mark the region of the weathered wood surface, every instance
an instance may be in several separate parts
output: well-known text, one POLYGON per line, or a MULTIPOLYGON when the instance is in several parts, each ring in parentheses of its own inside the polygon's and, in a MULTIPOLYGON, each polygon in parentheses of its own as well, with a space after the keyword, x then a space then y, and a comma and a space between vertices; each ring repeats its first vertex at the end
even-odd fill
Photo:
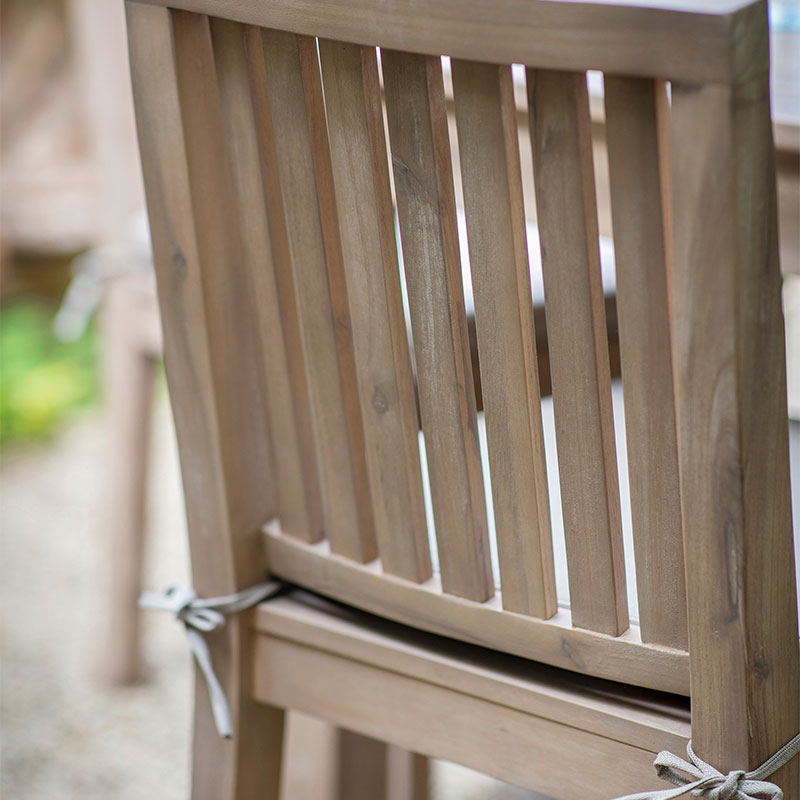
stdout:
POLYGON ((465 313, 456 213, 441 61, 437 58, 383 50, 382 61, 391 152, 416 361, 420 412, 426 447, 442 583, 446 592, 481 601, 493 595, 486 512, 470 354, 465 313))
POLYGON ((562 504, 568 563, 573 624, 615 636, 628 628, 628 616, 609 362, 599 256, 599 240, 587 86, 585 74, 528 70, 527 76, 536 195, 540 234, 562 504))
POLYGON ((497 539, 504 608, 548 619, 556 612, 556 601, 549 502, 542 425, 535 337, 513 86, 510 68, 453 60, 452 65, 457 126, 479 354, 493 496, 495 531, 497 539))

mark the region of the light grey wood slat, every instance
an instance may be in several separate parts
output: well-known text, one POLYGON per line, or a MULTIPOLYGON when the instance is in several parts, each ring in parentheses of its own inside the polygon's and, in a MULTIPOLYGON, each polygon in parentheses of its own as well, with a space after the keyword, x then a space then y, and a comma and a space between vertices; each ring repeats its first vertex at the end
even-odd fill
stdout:
POLYGON ((240 24, 212 18, 210 23, 217 74, 227 159, 232 179, 233 198, 241 232, 242 264, 246 288, 252 293, 259 334, 258 343, 264 382, 274 457, 278 512, 283 531, 307 541, 317 541, 322 535, 321 504, 309 500, 304 479, 294 402, 292 397, 274 271, 272 248, 259 161, 259 145, 250 91, 243 28, 240 24))
POLYGON ((316 446, 319 461, 326 532, 334 552, 362 562, 377 556, 360 416, 349 364, 351 344, 347 319, 341 313, 339 278, 335 252, 338 243, 331 241, 332 224, 320 207, 318 178, 320 131, 313 126, 324 125, 319 98, 311 97, 314 63, 310 63, 312 39, 303 41, 294 34, 264 29, 262 35, 267 91, 271 107, 275 152, 286 222, 302 344, 311 401, 316 446))
POLYGON ((443 591, 483 602, 493 594, 475 402, 461 276, 457 226, 442 71, 439 58, 383 50, 382 61, 392 159, 416 359, 421 417, 425 437, 443 591))
POLYGON ((251 101, 259 150, 259 160, 272 252, 272 263, 277 294, 279 316, 286 355, 286 364, 302 472, 310 540, 317 541, 325 534, 319 468, 315 444, 310 393, 303 352, 302 335, 286 217, 281 189, 272 118, 272 111, 267 89, 265 61, 260 27, 244 26, 245 53, 247 61, 251 101))
POLYGON ((620 505, 610 386, 610 369, 600 268, 597 214, 588 97, 585 74, 528 69, 527 74, 535 188, 544 278, 546 311, 559 467, 573 625, 617 636, 629 627, 620 515, 620 505))
POLYGON ((335 197, 337 203, 349 315, 351 321, 377 539, 383 570, 419 582, 431 577, 431 567, 421 477, 418 438, 419 425, 402 300, 376 49, 322 40, 319 49, 325 94, 335 197))
MULTIPOLYGON (((266 560, 255 521, 273 513, 265 422, 259 376, 248 342, 232 359, 225 346, 242 336, 256 341, 249 304, 227 270, 236 247, 235 223, 229 228, 232 205, 216 205, 198 195, 216 180, 223 193, 231 188, 221 152, 221 123, 207 18, 129 3, 127 10, 131 67, 139 137, 163 323, 165 363, 180 447, 188 526, 191 541, 193 585, 205 596, 231 593, 264 579, 266 560), (205 172, 199 169, 210 149, 219 159, 205 172), (237 303, 238 314, 227 318, 221 311, 230 303, 237 303)), ((206 691, 198 691, 194 735, 196 763, 192 783, 209 797, 232 797, 240 792, 274 796, 279 782, 284 710, 253 701, 251 676, 251 628, 246 618, 237 618, 209 640, 209 648, 234 719, 234 739, 222 740, 213 722, 206 691), (244 776, 235 769, 242 761, 253 765, 244 776), (267 750, 256 755, 254 742, 267 750)))
POLYGON ((510 67, 455 60, 451 63, 474 301, 499 559, 503 607, 511 610, 549 619, 557 610, 549 504, 537 364, 515 104, 510 67))
POLYGON ((631 503, 640 627, 643 641, 686 649, 688 645, 686 597, 672 365, 671 334, 658 136, 657 84, 654 80, 605 76, 606 120, 615 252, 617 312, 619 321, 631 503))

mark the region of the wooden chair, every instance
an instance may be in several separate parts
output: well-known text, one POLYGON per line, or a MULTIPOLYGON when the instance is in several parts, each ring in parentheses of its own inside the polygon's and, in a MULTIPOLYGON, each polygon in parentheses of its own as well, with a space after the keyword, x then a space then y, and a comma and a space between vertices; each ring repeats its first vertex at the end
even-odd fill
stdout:
MULTIPOLYGON (((789 490, 785 371, 768 86, 769 54, 765 3, 711 0, 677 11, 660 2, 621 5, 543 0, 328 0, 150 0, 127 3, 134 94, 164 330, 165 361, 179 439, 196 590, 202 597, 235 592, 273 575, 301 587, 233 618, 207 641, 235 720, 232 740, 217 737, 204 685, 197 688, 193 796, 218 799, 277 797, 284 709, 297 708, 364 735, 462 763, 556 798, 605 798, 658 786, 650 763, 661 748, 680 753, 690 734, 700 756, 723 771, 756 767, 799 731, 800 667, 789 490), (638 605, 630 624, 602 292, 586 77, 587 68, 604 72, 619 321, 638 605), (561 511, 549 508, 511 64, 525 64, 558 454, 561 511), (450 56, 494 512, 487 515, 466 322, 441 55, 450 56), (552 537, 564 536, 569 573, 569 607, 558 604, 552 537), (491 542, 496 540, 500 588, 492 570, 491 542), (404 294, 410 311, 411 347, 404 317, 404 294), (435 525, 426 521, 426 488, 435 525), (420 427, 427 470, 420 468, 420 427)), ((798 796, 800 767, 795 759, 772 777, 789 798, 798 796)))

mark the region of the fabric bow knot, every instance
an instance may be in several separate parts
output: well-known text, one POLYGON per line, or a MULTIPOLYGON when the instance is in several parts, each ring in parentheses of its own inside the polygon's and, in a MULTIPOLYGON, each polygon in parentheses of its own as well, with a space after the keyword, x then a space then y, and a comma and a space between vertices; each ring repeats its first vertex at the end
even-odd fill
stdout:
POLYGON ((283 588, 284 584, 278 581, 269 581, 252 586, 235 594, 213 598, 199 598, 193 590, 173 586, 159 592, 144 592, 139 599, 139 606, 146 609, 172 612, 184 625, 194 656, 205 678, 208 688, 212 712, 218 732, 222 737, 229 738, 233 735, 230 711, 224 691, 216 675, 204 635, 224 626, 228 616, 247 609, 276 594, 283 588))
POLYGON ((688 762, 667 751, 660 752, 654 762, 658 778, 674 783, 679 788, 657 790, 621 797, 616 800, 671 800, 690 794, 710 800, 783 800, 784 796, 782 789, 772 782, 764 780, 775 772, 800 752, 800 734, 798 734, 763 764, 750 772, 740 770, 732 771, 725 775, 698 757, 689 742, 687 746, 688 762))

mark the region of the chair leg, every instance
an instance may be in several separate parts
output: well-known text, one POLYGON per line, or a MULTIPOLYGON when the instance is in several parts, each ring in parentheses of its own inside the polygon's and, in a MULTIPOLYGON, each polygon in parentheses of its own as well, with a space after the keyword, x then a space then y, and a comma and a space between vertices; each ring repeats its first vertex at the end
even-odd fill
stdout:
MULTIPOLYGON (((281 793, 285 722, 285 709, 254 702, 245 689, 252 684, 249 664, 234 656, 231 665, 238 678, 228 683, 228 700, 234 722, 234 730, 232 739, 225 739, 219 736, 212 717, 207 687, 199 670, 195 675, 195 703, 192 766, 193 766, 191 800, 281 800, 281 793)), ((231 636, 234 651, 238 649, 237 636, 231 636)), ((239 654, 246 653, 250 650, 246 641, 239 654)), ((218 674, 222 672, 222 659, 217 659, 218 674)), ((246 640, 251 638, 245 633, 241 638, 246 640)))
POLYGON ((328 722, 297 712, 291 712, 287 719, 283 765, 283 779, 281 787, 281 800, 337 800, 339 731, 328 722))
POLYGON ((428 800, 429 794, 429 759, 425 756, 391 745, 388 751, 387 776, 387 800, 428 800))
POLYGON ((105 309, 106 345, 104 375, 108 412, 111 479, 107 536, 110 549, 107 609, 108 630, 103 669, 106 678, 113 684, 128 684, 141 680, 143 671, 140 649, 139 613, 137 603, 140 592, 144 549, 144 525, 148 447, 155 365, 154 360, 142 352, 131 325, 132 320, 126 308, 124 293, 110 290, 105 309))
POLYGON ((337 800, 359 800, 369 798, 380 800, 387 800, 387 759, 388 746, 382 742, 341 728, 338 733, 338 793, 337 800))
POLYGON ((338 754, 338 800, 428 800, 428 758, 350 731, 340 730, 338 754))

